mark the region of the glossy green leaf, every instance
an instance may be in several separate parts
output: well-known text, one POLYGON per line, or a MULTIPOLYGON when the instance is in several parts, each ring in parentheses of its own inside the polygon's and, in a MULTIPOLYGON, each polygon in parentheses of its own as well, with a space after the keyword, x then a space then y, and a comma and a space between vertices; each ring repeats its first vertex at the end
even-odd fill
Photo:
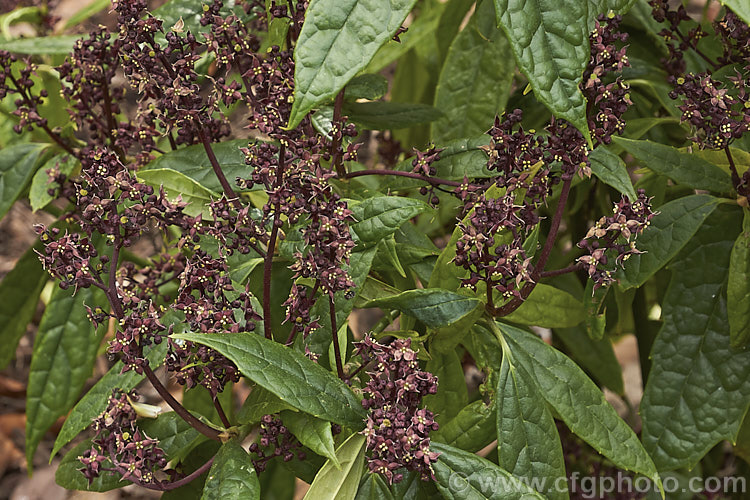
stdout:
POLYGON ((378 474, 368 474, 363 477, 356 495, 355 500, 394 500, 394 497, 384 479, 378 474))
POLYGON ((223 444, 216 455, 205 483, 201 500, 222 500, 228 498, 255 500, 260 500, 261 494, 258 476, 252 464, 251 457, 236 440, 231 440, 223 444))
POLYGON ((548 107, 555 116, 565 119, 578 128, 585 137, 589 136, 586 118, 586 102, 579 88, 583 72, 590 58, 587 22, 581 22, 589 17, 588 2, 577 0, 563 0, 556 2, 541 2, 534 0, 495 0, 497 22, 507 36, 520 69, 527 77, 538 100, 548 107))
POLYGON ((382 98, 388 93, 388 80, 380 74, 361 74, 354 78, 346 85, 345 92, 345 99, 348 101, 355 101, 358 99, 377 100, 382 98))
POLYGON ((515 323, 551 328, 556 327, 568 327, 577 325, 584 320, 585 314, 583 304, 569 293, 551 286, 540 283, 536 285, 533 291, 520 307, 504 318, 515 323))
POLYGON ((40 154, 48 146, 44 144, 28 143, 11 146, 0 150, 0 220, 4 216, 28 185, 36 170, 40 154))
POLYGON ((377 244, 381 240, 394 233, 405 223, 412 218, 429 210, 430 206, 420 200, 410 198, 386 196, 369 198, 358 204, 349 204, 356 222, 350 226, 356 238, 367 247, 377 244))
POLYGON ((235 363, 243 375, 277 396, 283 401, 296 408, 319 418, 358 429, 362 427, 365 414, 360 402, 348 386, 334 375, 302 354, 273 341, 254 333, 220 334, 201 334, 190 333, 173 335, 174 338, 187 340, 211 347, 230 359, 235 363))
POLYGON ((750 25, 750 6, 743 0, 721 0, 720 2, 728 7, 743 20, 746 24, 750 25))
POLYGON ((612 187, 622 194, 626 196, 631 200, 635 200, 637 196, 624 162, 621 158, 613 153, 605 147, 600 145, 589 156, 592 173, 600 180, 606 184, 612 187))
POLYGON ((691 195, 677 199, 658 208, 659 213, 651 220, 650 225, 636 240, 637 249, 645 253, 631 256, 624 264, 624 271, 618 271, 617 276, 622 287, 627 288, 639 287, 656 272, 667 264, 694 235, 703 222, 714 210, 719 203, 718 199, 708 195, 691 195))
POLYGON ((588 0, 589 4, 589 15, 590 19, 595 19, 600 14, 607 14, 610 10, 617 14, 625 14, 635 2, 637 0, 588 0))
POLYGON ((694 155, 682 152, 671 146, 644 140, 640 141, 615 136, 614 141, 639 160, 644 166, 657 173, 672 179, 675 183, 680 184, 696 189, 711 191, 719 193, 727 193, 732 191, 732 184, 730 176, 718 167, 694 155))
POLYGON ((161 413, 156 419, 143 418, 138 420, 138 427, 150 438, 159 440, 159 446, 170 460, 182 460, 192 448, 207 438, 204 436, 174 412, 161 413))
MULTIPOLYGON (((515 477, 530 481, 535 478, 547 484, 563 481, 566 476, 562 447, 554 420, 546 404, 535 383, 522 367, 514 364, 512 352, 504 351, 496 392, 498 453, 498 464, 515 477)), ((568 499, 568 493, 554 489, 545 492, 548 499, 568 499)))
POLYGON ((484 2, 479 5, 468 25, 454 39, 450 47, 437 84, 434 106, 444 112, 444 116, 432 124, 432 140, 439 144, 451 140, 484 133, 492 126, 495 116, 504 110, 510 91, 515 66, 509 44, 503 32, 495 26, 492 2, 484 2))
MULTIPOLYGON (((176 171, 191 179, 213 193, 222 193, 222 187, 217 178, 209 161, 205 148, 201 144, 181 148, 165 153, 154 160, 139 171, 139 175, 151 170, 167 169, 176 171)), ((249 178, 253 168, 245 163, 245 155, 240 149, 248 146, 248 140, 240 139, 212 144, 212 149, 230 185, 235 188, 235 181, 237 177, 249 178)), ((152 176, 153 181, 158 182, 158 177, 152 176)))
POLYGON ((425 396, 424 401, 425 406, 434 413, 439 424, 442 424, 456 416, 460 410, 468 404, 468 391, 460 358, 455 350, 446 351, 442 352, 432 349, 430 353, 431 357, 426 366, 426 370, 438 378, 438 389, 436 394, 425 396))
POLYGON ((415 318, 431 328, 437 328, 444 327, 456 322, 474 310, 479 303, 478 299, 439 289, 432 288, 430 289, 416 289, 403 292, 395 296, 377 299, 367 303, 365 307, 376 307, 392 309, 396 309, 415 318))
POLYGON ((621 367, 615 355, 611 340, 606 336, 600 340, 594 340, 588 335, 583 326, 579 325, 571 328, 555 328, 555 335, 561 340, 570 356, 583 368, 590 373, 594 380, 601 385, 605 386, 617 394, 624 395, 624 385, 621 367))
POLYGON ((506 471, 489 461, 474 454, 437 442, 431 442, 431 450, 440 453, 438 461, 433 465, 437 488, 446 500, 520 500, 543 499, 544 497, 506 471))
POLYGON ((730 335, 733 347, 745 346, 750 339, 750 213, 745 209, 742 231, 735 242, 731 254, 727 290, 727 300, 728 320, 730 328, 730 335))
MULTIPOLYGON (((64 446, 90 425, 94 419, 105 410, 113 390, 117 388, 127 391, 133 388, 146 377, 132 370, 122 373, 123 363, 119 360, 77 403, 67 417, 57 437, 51 455, 51 459, 64 446)), ((167 349, 167 342, 162 342, 161 344, 147 351, 146 357, 153 368, 160 366, 163 362, 167 349)))
POLYGON ((723 439, 734 440, 750 402, 750 351, 731 349, 726 302, 723 290, 726 285, 732 247, 740 228, 741 214, 738 207, 722 207, 711 215, 670 266, 673 275, 662 304, 663 326, 654 342, 651 353, 652 366, 641 404, 644 445, 662 471, 685 467, 692 467, 715 445, 723 439))
POLYGON ((13 269, 0 281, 0 369, 4 369, 15 355, 18 344, 25 333, 28 324, 31 320, 37 307, 39 297, 44 286, 48 279, 48 274, 43 268, 38 256, 35 252, 35 248, 29 248, 17 262, 13 269))
POLYGON ((350 121, 355 123, 366 129, 379 130, 395 130, 407 128, 432 122, 441 118, 445 115, 438 109, 429 105, 416 103, 404 103, 381 101, 373 102, 351 103, 344 106, 344 114, 348 116, 350 121))
POLYGON ((26 412, 27 419, 26 432, 26 456, 30 467, 38 444, 51 425, 75 404, 86 381, 91 374, 101 338, 89 320, 84 305, 92 307, 106 304, 102 291, 92 287, 87 289, 80 289, 74 296, 71 290, 55 289, 44 312, 35 341, 27 391, 26 412))
MULTIPOLYGON (((91 448, 92 444, 90 438, 77 445, 67 453, 65 455, 55 471, 55 482, 60 486, 68 490, 74 490, 100 492, 104 492, 123 487, 125 485, 129 483, 123 483, 120 474, 105 471, 89 485, 87 480, 80 471, 82 464, 78 459, 86 450, 91 448)), ((111 467, 111 462, 107 460, 101 465, 104 467, 111 467)))
POLYGON ((316 453, 332 461, 334 465, 338 467, 340 465, 336 456, 334 441, 330 422, 313 417, 305 413, 293 411, 285 411, 281 413, 281 417, 284 424, 289 430, 302 444, 316 453))
POLYGON ((282 401, 279 397, 260 386, 256 386, 252 390, 239 411, 237 416, 239 423, 243 424, 260 422, 261 418, 265 415, 278 413, 284 410, 294 410, 294 408, 282 401))
POLYGON ((500 327, 518 365, 526 370, 536 384, 542 396, 572 431, 620 468, 642 474, 659 483, 659 478, 656 467, 633 431, 618 415, 599 389, 571 359, 545 343, 535 335, 502 323, 500 327))
POLYGON ((82 37, 79 35, 61 35, 57 36, 22 38, 4 41, 0 41, 0 50, 5 50, 12 53, 35 55, 66 55, 72 52, 75 42, 82 37))
POLYGON ((308 500, 351 500, 355 498, 364 467, 365 437, 355 432, 335 451, 340 467, 335 466, 333 461, 329 460, 325 463, 316 476, 304 498, 308 500))
POLYGON ((305 20, 295 51, 295 98, 289 122, 290 129, 296 127, 306 114, 320 104, 332 100, 345 85, 361 70, 365 68, 380 47, 393 36, 417 0, 318 0, 312 2, 306 12, 305 20))
POLYGON ((59 193, 59 186, 50 182, 48 170, 56 170, 67 177, 80 163, 76 158, 66 153, 55 156, 49 160, 41 167, 36 172, 32 179, 29 191, 29 199, 33 212, 43 208, 57 197, 57 193, 59 193), (50 195, 48 191, 53 187, 55 190, 56 195, 50 195))
POLYGON ((479 399, 461 409, 457 415, 445 423, 435 432, 431 433, 431 439, 472 453, 477 452, 488 445, 497 438, 496 415, 494 405, 489 406, 479 399))
POLYGON ((196 216, 202 213, 211 201, 220 197, 219 193, 209 190, 191 178, 175 170, 167 168, 153 169, 142 170, 137 173, 138 179, 147 184, 151 185, 157 190, 162 186, 172 202, 180 197, 182 201, 188 204, 184 209, 185 213, 192 216, 196 216))

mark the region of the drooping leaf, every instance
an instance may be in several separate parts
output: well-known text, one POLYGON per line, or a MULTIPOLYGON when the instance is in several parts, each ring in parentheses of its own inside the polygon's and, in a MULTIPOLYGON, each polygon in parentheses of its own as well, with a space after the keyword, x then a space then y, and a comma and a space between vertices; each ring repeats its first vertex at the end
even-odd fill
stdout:
POLYGON ((0 50, 5 50, 12 53, 35 55, 67 55, 72 51, 75 43, 82 36, 76 35, 60 35, 58 36, 37 37, 29 38, 22 38, 4 41, 0 41, 0 50))
MULTIPOLYGON (((165 153, 148 164, 138 172, 143 173, 150 170, 169 169, 183 174, 213 193, 222 193, 222 188, 208 158, 205 148, 200 144, 186 147, 165 153)), ((223 172, 232 187, 236 189, 235 182, 236 177, 250 178, 253 167, 245 163, 245 156, 240 148, 247 147, 249 140, 239 139, 212 144, 212 149, 223 172)), ((153 181, 158 182, 158 177, 150 177, 153 181)))
POLYGON ((274 341, 253 333, 225 334, 189 334, 172 335, 179 338, 211 347, 230 359, 236 364, 242 374, 293 407, 319 418, 358 429, 362 427, 365 412, 358 399, 347 385, 329 371, 298 352, 285 347, 274 341))
POLYGON ((0 281, 0 369, 4 369, 15 355, 17 346, 34 314, 42 290, 48 279, 48 274, 43 268, 38 256, 33 248, 29 248, 17 262, 13 269, 0 281))
POLYGON ((612 187, 632 200, 636 200, 636 193, 624 162, 621 158, 613 153, 605 147, 600 145, 589 156, 592 173, 599 179, 606 184, 612 187))
POLYGON ((379 130, 398 130, 432 122, 439 119, 445 115, 439 109, 425 104, 413 103, 404 103, 381 101, 375 102, 351 103, 344 106, 344 114, 348 116, 349 120, 366 129, 379 130))
MULTIPOLYGON (((122 373, 123 363, 119 360, 77 403, 67 417, 55 441, 51 456, 54 457, 60 449, 91 424, 93 420, 107 408, 108 399, 112 394, 112 390, 117 388, 127 391, 133 388, 146 377, 132 370, 122 373)), ((159 345, 154 347, 146 352, 146 356, 152 368, 156 368, 162 364, 167 350, 167 343, 163 342, 159 345)))
POLYGON ((703 222, 715 209, 720 200, 708 195, 692 195, 676 199, 658 208, 659 212, 651 221, 650 225, 636 240, 637 248, 644 253, 631 256, 624 264, 624 270, 617 273, 621 286, 626 289, 640 286, 655 273, 667 264, 694 235, 703 222))
POLYGON ((92 287, 87 289, 80 289, 74 296, 70 290, 55 289, 46 308, 35 340, 27 391, 26 414, 27 418, 26 433, 26 456, 30 467, 37 446, 46 432, 56 419, 65 414, 76 402, 87 379, 91 374, 101 336, 89 321, 84 304, 92 307, 105 305, 103 294, 99 289, 92 287))
POLYGON ((492 2, 484 2, 479 5, 468 25, 454 39, 450 47, 437 84, 435 100, 435 107, 443 111, 444 117, 432 123, 432 140, 439 144, 451 140, 484 133, 491 127, 495 116, 503 111, 509 95, 513 76, 514 64, 509 44, 504 34, 495 25, 492 2))
POLYGON ((222 500, 228 498, 255 500, 260 500, 261 496, 259 479, 252 464, 251 457, 236 440, 230 440, 222 445, 217 453, 206 480, 201 500, 222 500))
POLYGON ((316 476, 304 498, 308 500, 353 500, 356 495, 360 479, 363 473, 365 444, 366 438, 360 434, 354 433, 335 451, 340 467, 335 466, 333 461, 329 460, 325 463, 316 476))
POLYGON ((67 177, 81 163, 74 157, 66 153, 54 156, 38 169, 32 179, 29 191, 29 200, 33 211, 39 210, 55 199, 57 195, 51 195, 48 191, 55 186, 55 192, 59 194, 59 187, 49 182, 50 180, 47 170, 56 170, 67 177))
POLYGON ((482 400, 471 403, 461 409, 457 415, 445 423, 435 432, 431 433, 431 439, 472 453, 479 451, 497 438, 496 421, 496 415, 494 405, 487 406, 482 400))
POLYGON ((367 303, 365 307, 376 307, 396 309, 415 318, 431 328, 438 328, 447 326, 458 321, 463 317, 473 311, 479 303, 478 299, 439 289, 432 288, 430 289, 420 289, 408 290, 395 296, 377 299, 367 303))
POLYGON ((188 204, 183 211, 190 216, 196 216, 202 213, 213 199, 219 199, 219 193, 209 190, 191 178, 175 170, 167 168, 161 168, 159 169, 153 169, 141 170, 136 174, 139 180, 154 187, 157 191, 162 186, 170 200, 174 201, 179 197, 188 204))
POLYGON ((694 155, 682 152, 671 146, 644 140, 633 140, 615 136, 615 142, 639 160, 645 166, 656 173, 666 176, 675 182, 692 188, 720 193, 727 193, 732 191, 732 184, 730 176, 718 167, 694 155))
POLYGON ((0 152, 0 218, 1 220, 28 185, 36 170, 40 154, 47 146, 46 144, 26 143, 3 148, 0 152))
POLYGON ((420 200, 402 197, 384 196, 369 198, 355 205, 350 205, 354 218, 357 222, 351 225, 355 238, 362 242, 367 247, 375 245, 381 240, 394 233, 405 223, 412 218, 430 209, 429 205, 420 200))
POLYGON ((732 345, 736 347, 745 346, 750 338, 750 213, 745 209, 742 231, 735 242, 732 250, 728 275, 727 296, 727 307, 731 341, 732 345))
POLYGON ((330 422, 313 417, 305 413, 293 411, 285 411, 280 415, 284 424, 295 437, 305 446, 319 455, 329 459, 337 466, 340 465, 336 456, 335 447, 330 422))
POLYGON ((293 129, 316 106, 332 99, 360 70, 364 69, 380 47, 392 37, 411 10, 416 0, 318 0, 310 5, 306 12, 305 21, 299 37, 295 52, 295 98, 288 126, 293 129))
MULTIPOLYGON (((534 382, 523 367, 514 365, 512 352, 504 351, 502 363, 496 392, 498 453, 498 464, 516 477, 530 481, 535 478, 549 484, 566 477, 565 466, 560 439, 552 416, 534 382)), ((550 499, 568 499, 568 494, 558 490, 540 491, 550 499)))
POLYGON ((652 366, 641 405, 644 445, 662 471, 694 466, 710 448, 723 439, 734 440, 750 400, 750 351, 731 349, 726 303, 723 289, 726 285, 732 247, 740 228, 740 210, 736 207, 721 207, 711 215, 670 266, 673 276, 662 305, 663 325, 651 350, 652 366))
POLYGON ((431 450, 440 453, 438 460, 433 466, 438 489, 446 500, 520 500, 543 499, 544 497, 506 471, 491 462, 472 453, 444 444, 436 442, 431 442, 431 450))
POLYGON ((599 389, 572 360, 532 334, 502 323, 500 327, 518 365, 524 368, 538 387, 542 396, 572 431, 620 468, 642 474, 660 484, 656 467, 633 431, 618 415, 599 389))
POLYGON ((577 0, 564 0, 557 2, 541 2, 534 0, 495 0, 497 22, 508 38, 520 70, 527 76, 538 100, 548 107, 556 117, 565 119, 578 128, 585 137, 589 138, 585 100, 579 88, 583 72, 590 58, 587 22, 581 22, 589 16, 588 2, 577 0))
POLYGON ((533 291, 520 307, 504 318, 510 321, 521 324, 552 328, 553 327, 569 327, 577 325, 583 321, 585 314, 583 304, 565 291, 541 283, 536 285, 533 291))

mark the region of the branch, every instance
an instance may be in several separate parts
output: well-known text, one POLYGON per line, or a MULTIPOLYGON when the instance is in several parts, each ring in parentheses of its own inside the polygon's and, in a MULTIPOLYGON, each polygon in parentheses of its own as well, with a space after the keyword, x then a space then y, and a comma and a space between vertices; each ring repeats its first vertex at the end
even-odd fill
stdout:
POLYGON ((338 336, 338 330, 336 322, 335 306, 334 303, 333 296, 329 294, 329 306, 331 326, 335 360, 338 377, 343 381, 345 378, 342 363, 341 353, 338 336))
MULTIPOLYGON (((272 263, 281 219, 279 218, 280 206, 281 201, 278 198, 274 205, 274 215, 270 237, 268 242, 267 249, 264 259, 263 299, 264 332, 267 339, 273 339, 271 320, 271 305, 270 300, 272 263)), ((283 178, 283 171, 285 167, 285 147, 282 143, 279 147, 279 159, 277 169, 277 174, 275 184, 275 189, 281 185, 283 178)))

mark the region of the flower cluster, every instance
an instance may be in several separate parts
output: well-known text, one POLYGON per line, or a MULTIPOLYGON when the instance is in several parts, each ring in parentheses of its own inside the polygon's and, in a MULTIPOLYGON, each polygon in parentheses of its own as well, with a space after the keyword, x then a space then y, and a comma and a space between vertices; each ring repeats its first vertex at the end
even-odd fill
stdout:
POLYGON ((419 473, 423 481, 433 478, 432 464, 437 460, 438 453, 431 451, 429 432, 439 429, 431 411, 420 408, 423 397, 437 392, 437 378, 431 373, 419 370, 416 352, 411 349, 411 339, 395 340, 389 345, 382 345, 367 337, 357 345, 357 353, 361 355, 363 364, 373 364, 373 370, 367 372, 370 378, 363 390, 365 397, 362 402, 368 413, 364 434, 367 438, 366 445, 371 454, 368 463, 369 470, 385 477, 389 484, 401 481, 404 475, 397 470, 402 468, 419 473))
POLYGON ((256 471, 263 472, 266 468, 268 462, 275 457, 282 457, 283 462, 289 462, 296 457, 301 461, 305 460, 307 454, 301 450, 301 444, 282 422, 281 419, 273 415, 264 415, 261 420, 260 427, 260 431, 258 441, 250 445, 249 451, 257 456, 253 460, 253 464, 256 471))
POLYGON ((583 265, 594 284, 594 290, 610 284, 615 281, 613 276, 617 266, 621 266, 631 255, 642 253, 636 249, 636 237, 648 226, 655 213, 651 210, 650 199, 646 197, 645 192, 641 189, 636 200, 631 201, 625 196, 614 205, 612 217, 603 217, 589 230, 584 239, 579 242, 578 247, 585 249, 587 254, 579 258, 578 262, 583 265))
POLYGON ((14 94, 18 96, 15 102, 16 109, 11 113, 20 120, 13 128, 16 133, 20 133, 24 130, 33 131, 35 126, 47 127, 47 120, 40 115, 38 108, 48 96, 47 89, 42 89, 35 93, 32 75, 36 75, 37 66, 31 62, 31 58, 24 59, 24 64, 18 68, 18 74, 14 74, 14 65, 18 60, 16 56, 0 49, 0 99, 4 99, 8 94, 14 94))
POLYGON ((105 470, 114 470, 122 475, 123 479, 128 479, 140 484, 156 484, 160 482, 155 476, 155 472, 164 468, 167 464, 167 459, 157 440, 150 438, 136 426, 138 396, 132 392, 114 391, 108 402, 108 408, 93 422, 93 428, 96 434, 92 441, 92 447, 80 456, 79 461, 84 465, 81 470, 90 483, 105 470))
MULTIPOLYGON (((416 151, 416 155, 412 161, 412 172, 427 177, 435 176, 437 172, 436 166, 432 165, 440 159, 440 154, 444 149, 438 148, 431 144, 425 152, 420 151, 416 151)), ((435 185, 428 187, 424 186, 420 188, 420 194, 424 196, 428 196, 431 205, 435 206, 439 203, 439 199, 434 193, 435 185)))

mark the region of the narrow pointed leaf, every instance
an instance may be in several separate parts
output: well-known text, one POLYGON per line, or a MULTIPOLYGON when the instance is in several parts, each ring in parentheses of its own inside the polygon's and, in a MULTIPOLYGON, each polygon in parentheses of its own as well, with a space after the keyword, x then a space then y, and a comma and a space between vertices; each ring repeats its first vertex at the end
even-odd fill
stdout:
POLYGON ((298 352, 253 333, 221 334, 201 334, 190 333, 173 335, 173 338, 183 339, 205 345, 216 350, 234 362, 242 374, 277 396, 289 405, 319 418, 358 429, 362 427, 365 414, 360 402, 348 386, 329 371, 298 352))
POLYGON ((339 465, 335 452, 335 447, 330 422, 313 417, 305 413, 292 411, 284 411, 281 415, 284 424, 289 430, 302 444, 317 454, 329 459, 337 466, 339 465))
POLYGON ((201 500, 222 500, 228 498, 255 500, 260 500, 261 494, 258 476, 252 464, 251 457, 236 440, 230 440, 222 445, 215 457, 214 461, 205 483, 201 500))
POLYGON ((479 303, 477 299, 444 290, 432 288, 434 289, 419 289, 409 290, 394 296, 378 299, 369 302, 364 306, 395 309, 414 317, 429 327, 434 328, 444 327, 456 322, 473 311, 479 303))
POLYGON ((335 452, 340 466, 339 468, 330 460, 326 462, 317 474, 304 498, 308 500, 351 500, 355 498, 364 466, 365 437, 360 434, 356 433, 350 436, 335 452))
POLYGON ((0 151, 0 220, 5 215, 27 186, 36 171, 40 153, 48 146, 44 144, 26 143, 7 147, 0 151))
POLYGON ((598 146, 589 156, 592 172, 599 180, 612 187, 631 200, 635 200, 637 196, 624 162, 621 158, 603 146, 598 146))
POLYGON ((367 247, 376 245, 379 241, 394 233, 405 223, 412 218, 430 209, 429 205, 420 200, 401 197, 384 196, 367 199, 360 203, 350 205, 356 222, 351 227, 355 237, 367 247))

